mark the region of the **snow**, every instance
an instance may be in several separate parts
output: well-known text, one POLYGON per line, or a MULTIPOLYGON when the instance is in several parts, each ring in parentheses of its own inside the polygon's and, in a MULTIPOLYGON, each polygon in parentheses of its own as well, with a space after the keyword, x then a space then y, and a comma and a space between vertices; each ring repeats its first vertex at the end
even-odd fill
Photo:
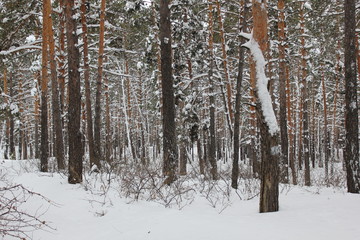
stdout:
POLYGON ((311 4, 309 2, 305 2, 304 5, 305 8, 309 10, 312 10, 311 4))
MULTIPOLYGON (((118 186, 114 185, 108 190, 106 195, 99 194, 85 185, 91 185, 89 178, 81 185, 68 185, 66 176, 62 174, 36 172, 31 164, 22 160, 18 161, 5 161, 0 165, 0 173, 7 172, 7 177, 16 183, 20 183, 32 190, 42 194, 57 204, 49 205, 38 200, 28 199, 28 210, 46 211, 41 218, 50 223, 55 230, 42 231, 38 230, 33 233, 33 240, 60 240, 67 239, 90 240, 106 239, 149 240, 201 240, 235 239, 258 240, 268 239, 287 240, 302 240, 306 239, 329 240, 342 239, 357 240, 360 233, 359 223, 360 217, 360 195, 347 193, 341 188, 301 187, 287 185, 281 186, 280 197, 280 212, 263 214, 258 213, 258 196, 246 201, 240 200, 233 190, 228 206, 220 212, 218 208, 213 208, 209 201, 197 194, 194 200, 180 210, 176 207, 166 208, 159 203, 143 201, 133 201, 118 197, 118 186)), ((97 176, 92 174, 93 180, 97 176)), ((219 192, 219 196, 224 194, 219 192)))
POLYGON ((260 47, 257 42, 252 35, 241 33, 241 37, 242 36, 250 40, 243 45, 249 49, 254 60, 256 67, 256 74, 257 80, 256 82, 257 92, 261 105, 263 115, 266 122, 269 128, 269 132, 272 136, 279 132, 279 128, 273 108, 270 94, 267 88, 268 80, 266 76, 265 71, 266 62, 260 47))

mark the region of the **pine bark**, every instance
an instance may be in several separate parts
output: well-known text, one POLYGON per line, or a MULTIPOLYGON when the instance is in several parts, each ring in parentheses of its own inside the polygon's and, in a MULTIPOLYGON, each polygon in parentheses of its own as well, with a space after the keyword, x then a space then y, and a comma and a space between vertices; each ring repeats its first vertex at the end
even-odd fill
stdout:
POLYGON ((69 78, 68 83, 69 103, 68 108, 68 127, 69 143, 68 141, 69 149, 69 171, 68 182, 71 184, 82 183, 82 171, 83 165, 82 160, 82 136, 80 124, 81 120, 81 104, 80 81, 79 65, 80 57, 78 46, 78 41, 77 30, 74 5, 74 1, 70 0, 64 0, 65 9, 66 25, 67 50, 68 54, 68 74, 69 78))
MULTIPOLYGON (((279 195, 279 169, 278 165, 279 157, 279 153, 278 138, 279 132, 273 129, 271 133, 268 124, 268 120, 266 120, 262 109, 262 104, 264 104, 259 98, 257 90, 255 94, 258 100, 257 103, 257 115, 259 124, 261 140, 261 177, 260 200, 260 212, 271 212, 278 211, 279 207, 279 203, 278 199, 279 195)), ((253 22, 254 26, 253 31, 253 38, 258 43, 263 54, 267 51, 267 13, 266 0, 259 1, 257 0, 252 0, 253 6, 252 5, 253 14, 253 22)), ((263 83, 258 83, 261 81, 258 70, 256 73, 257 86, 263 83)))
POLYGON ((345 128, 346 132, 345 149, 345 161, 347 176, 347 184, 348 192, 353 193, 360 193, 360 178, 359 155, 359 129, 357 93, 357 85, 358 87, 357 78, 356 60, 355 37, 355 31, 356 27, 355 18, 355 0, 345 0, 344 5, 345 16, 344 20, 345 22, 345 37, 344 41, 345 47, 345 128))
POLYGON ((176 136, 175 113, 175 103, 174 90, 173 86, 174 82, 172 72, 172 48, 171 27, 169 3, 169 0, 160 0, 160 32, 159 36, 160 40, 161 70, 161 84, 162 88, 163 110, 163 174, 168 177, 165 181, 166 184, 171 184, 176 178, 178 159, 176 136))
MULTIPOLYGON (((47 22, 47 18, 43 17, 43 26, 42 39, 43 37, 42 46, 42 67, 41 90, 41 125, 40 148, 40 171, 44 172, 48 172, 48 159, 49 155, 48 138, 48 102, 47 104, 48 96, 48 43, 47 30, 48 26, 47 22)), ((49 14, 47 5, 49 1, 43 0, 43 16, 48 16, 49 14)))

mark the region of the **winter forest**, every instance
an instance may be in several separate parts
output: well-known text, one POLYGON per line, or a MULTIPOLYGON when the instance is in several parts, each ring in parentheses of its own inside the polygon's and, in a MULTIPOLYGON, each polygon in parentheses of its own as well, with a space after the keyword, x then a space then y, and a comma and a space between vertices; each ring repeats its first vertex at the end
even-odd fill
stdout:
MULTIPOLYGON (((257 229, 250 225, 264 225, 272 239, 281 239, 272 228, 280 228, 282 222, 293 218, 295 212, 308 231, 287 239, 339 239, 355 239, 360 233, 357 225, 360 215, 359 106, 358 101, 360 74, 360 2, 355 0, 277 0, 47 0, 0 0, 0 236, 4 239, 73 239, 83 230, 72 227, 77 221, 88 223, 88 234, 76 239, 165 239, 177 229, 172 224, 188 227, 189 235, 182 233, 172 239, 217 239, 223 236, 210 228, 226 224, 231 240, 242 236, 236 230, 238 224, 249 226, 247 239, 263 239, 268 235, 256 235, 257 229), (100 235, 94 229, 107 229, 111 221, 118 222, 118 232, 106 231, 108 235, 100 235), (322 236, 311 227, 310 217, 321 223, 319 229, 333 229, 322 236), (197 226, 192 226, 186 219, 205 223, 210 230, 197 226), (281 215, 268 215, 267 221, 258 213, 277 212, 281 215), (140 228, 127 226, 138 221, 140 228), (327 217, 319 213, 319 209, 328 213, 327 217), (65 215, 72 216, 67 220, 60 220, 65 215), (221 215, 225 222, 216 223, 221 215), (241 220, 243 211, 247 220, 241 220), (337 209, 342 205, 350 209, 337 209), (327 222, 336 218, 339 222, 327 222)), ((288 234, 296 233, 296 226, 289 226, 288 234)))

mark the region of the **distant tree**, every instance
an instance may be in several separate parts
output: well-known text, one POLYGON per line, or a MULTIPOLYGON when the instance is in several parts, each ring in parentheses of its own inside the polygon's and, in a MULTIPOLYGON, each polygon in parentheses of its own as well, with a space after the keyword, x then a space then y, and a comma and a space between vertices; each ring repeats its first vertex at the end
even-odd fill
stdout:
POLYGON ((357 77, 356 60, 355 37, 356 22, 355 21, 355 0, 345 0, 344 4, 345 18, 344 17, 345 23, 345 128, 346 132, 345 149, 345 161, 347 176, 347 184, 348 192, 353 193, 360 193, 360 177, 359 154, 359 129, 357 93, 357 77))
MULTIPOLYGON (((233 155, 232 178, 232 182, 231 184, 234 189, 238 189, 239 165, 239 161, 240 155, 239 157, 240 143, 240 132, 241 100, 241 92, 243 80, 243 76, 245 56, 245 50, 242 45, 246 42, 244 38, 240 42, 239 59, 238 68, 238 72, 236 86, 235 112, 234 119, 234 138, 233 145, 234 143, 233 155)), ((247 31, 247 21, 249 10, 248 4, 248 0, 242 0, 242 8, 241 27, 240 25, 242 31, 247 31)))
POLYGON ((96 162, 100 166, 100 159, 102 158, 101 147, 101 104, 102 86, 103 72, 104 50, 104 46, 105 24, 105 12, 106 2, 105 0, 101 0, 100 15, 100 26, 99 41, 98 64, 98 68, 96 86, 95 110, 94 129, 94 136, 95 146, 94 146, 96 162))

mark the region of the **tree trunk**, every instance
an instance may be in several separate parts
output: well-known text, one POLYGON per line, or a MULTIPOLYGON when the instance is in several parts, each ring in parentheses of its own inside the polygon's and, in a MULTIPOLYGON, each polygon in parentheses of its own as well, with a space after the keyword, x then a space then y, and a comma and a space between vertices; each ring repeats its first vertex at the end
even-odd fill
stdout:
MULTIPOLYGON (((47 31, 48 25, 46 17, 43 18, 42 47, 42 68, 41 91, 41 122, 40 157, 40 171, 44 172, 48 172, 48 159, 49 155, 48 136, 48 108, 47 104, 48 78, 48 40, 47 31)), ((51 13, 48 12, 48 0, 43 0, 43 16, 47 16, 51 13)))
POLYGON ((229 77, 228 66, 228 60, 226 47, 225 32, 223 24, 223 22, 220 3, 219 0, 214 1, 216 4, 218 19, 221 42, 222 56, 225 79, 227 97, 225 101, 225 105, 227 102, 227 108, 228 112, 226 112, 226 116, 228 123, 230 135, 232 137, 233 130, 232 129, 232 124, 234 119, 234 115, 232 107, 232 87, 231 82, 229 77))
POLYGON ((259 123, 261 140, 261 178, 260 201, 260 212, 271 212, 278 211, 279 207, 278 197, 279 193, 279 176, 278 161, 280 153, 280 148, 278 144, 279 130, 272 104, 271 97, 267 89, 267 84, 268 80, 265 74, 265 59, 263 54, 267 49, 267 13, 266 0, 261 1, 253 0, 253 4, 252 8, 253 12, 253 23, 254 25, 252 37, 248 45, 255 61, 256 69, 256 86, 255 95, 257 99, 257 118, 259 123))
POLYGON ((85 93, 86 115, 87 136, 88 142, 89 157, 90 163, 90 169, 95 165, 99 170, 101 166, 100 163, 99 158, 96 158, 94 150, 94 143, 93 124, 91 104, 91 100, 90 79, 89 58, 88 41, 88 34, 86 18, 86 0, 82 0, 81 5, 81 19, 84 45, 83 49, 84 59, 84 73, 85 93))
POLYGON ((285 0, 278 0, 278 9, 279 13, 278 22, 278 35, 279 43, 278 47, 279 53, 279 82, 280 104, 280 114, 279 118, 280 122, 281 147, 282 153, 280 167, 280 181, 284 183, 288 183, 288 130, 287 115, 286 92, 286 85, 287 81, 286 68, 287 68, 286 63, 286 52, 285 21, 285 0))
POLYGON ((76 25, 77 20, 75 16, 74 1, 69 0, 65 0, 66 31, 68 59, 68 77, 69 75, 68 88, 69 98, 68 115, 69 155, 69 171, 68 182, 71 184, 82 183, 82 170, 83 166, 82 161, 82 134, 80 129, 81 117, 81 104, 80 81, 79 65, 80 57, 78 46, 77 26, 76 25))
POLYGON ((56 147, 54 147, 55 158, 56 158, 59 170, 65 170, 64 147, 62 127, 62 120, 61 115, 60 102, 58 85, 57 72, 55 50, 55 45, 53 27, 52 19, 51 14, 52 10, 51 5, 51 0, 44 0, 47 1, 46 7, 48 15, 44 19, 48 24, 47 28, 47 32, 49 51, 51 75, 52 104, 52 117, 55 137, 55 141, 54 143, 56 147))
POLYGON ((160 0, 160 34, 159 34, 161 45, 160 43, 161 55, 161 79, 163 106, 163 174, 168 177, 165 181, 166 184, 171 184, 176 178, 178 159, 176 136, 175 113, 175 101, 173 83, 174 83, 172 73, 172 51, 170 11, 169 6, 170 0, 160 0))
MULTIPOLYGON (((240 122, 241 114, 240 110, 241 104, 241 93, 243 78, 243 74, 245 54, 245 49, 241 46, 245 43, 245 39, 241 39, 240 44, 239 54, 238 71, 236 86, 235 112, 234 121, 234 128, 233 157, 232 176, 232 180, 231 184, 234 189, 238 189, 239 165, 239 161, 240 155, 239 157, 240 145, 240 122)), ((243 9, 242 11, 242 15, 240 23, 241 29, 243 31, 247 31, 247 21, 249 9, 247 6, 249 1, 243 0, 241 5, 243 9)))
POLYGON ((328 138, 329 140, 328 131, 328 123, 327 106, 326 89, 325 82, 324 69, 322 69, 322 74, 321 78, 322 88, 323 101, 324 125, 324 153, 325 173, 325 180, 328 185, 329 183, 328 184, 329 177, 329 143, 328 138))
MULTIPOLYGON (((299 153, 303 149, 304 153, 305 177, 305 185, 309 187, 311 183, 310 180, 310 147, 309 124, 309 113, 308 115, 309 109, 308 105, 309 99, 308 100, 307 73, 307 67, 305 39, 305 30, 304 7, 304 2, 302 2, 300 8, 300 20, 301 42, 301 78, 302 86, 301 90, 302 98, 302 109, 303 117, 301 122, 303 127, 303 132, 302 137, 303 147, 299 149, 299 153)), ((299 160, 300 162, 300 157, 299 160)))
POLYGON ((297 180, 295 162, 295 150, 294 131, 293 133, 294 126, 292 118, 292 113, 291 94, 291 90, 289 72, 289 66, 286 66, 286 81, 287 109, 287 120, 289 127, 288 137, 289 141, 289 150, 288 148, 289 154, 289 162, 291 171, 292 179, 292 183, 297 186, 297 180))
POLYGON ((208 14, 209 28, 208 51, 209 49, 209 61, 210 61, 208 77, 209 77, 209 100, 210 108, 209 106, 210 116, 210 120, 209 133, 210 135, 208 153, 207 157, 209 162, 211 166, 211 170, 210 170, 213 180, 219 179, 218 178, 216 158, 216 144, 215 121, 215 98, 214 93, 213 70, 214 65, 213 46, 213 4, 212 0, 208 0, 209 4, 208 14))
POLYGON ((345 128, 346 132, 345 151, 345 161, 347 176, 347 184, 348 192, 353 193, 360 193, 360 178, 359 155, 359 128, 357 94, 357 77, 356 60, 355 37, 355 30, 356 26, 355 19, 355 0, 345 0, 344 4, 345 16, 345 58, 345 128))
POLYGON ((96 90, 95 109, 94 132, 94 145, 95 155, 96 161, 100 161, 102 157, 101 150, 101 103, 102 85, 103 71, 104 49, 104 44, 105 22, 105 12, 106 2, 105 0, 101 0, 100 17, 100 27, 99 46, 98 65, 98 69, 96 85, 96 90))

